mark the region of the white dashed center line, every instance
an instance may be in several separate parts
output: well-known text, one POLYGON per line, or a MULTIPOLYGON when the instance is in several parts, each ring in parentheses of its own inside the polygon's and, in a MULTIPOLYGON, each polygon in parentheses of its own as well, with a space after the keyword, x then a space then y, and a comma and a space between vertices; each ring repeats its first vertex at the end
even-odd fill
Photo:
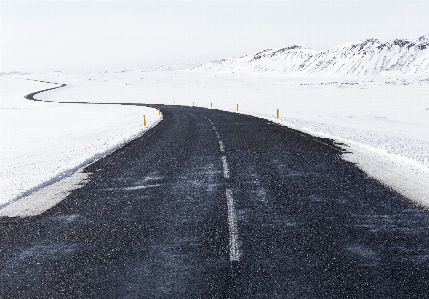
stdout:
MULTIPOLYGON (((240 255, 239 247, 238 242, 238 231, 237 220, 235 210, 235 206, 233 197, 232 192, 229 188, 226 188, 226 192, 228 213, 229 237, 229 242, 230 252, 229 256, 231 261, 239 261, 240 255)), ((224 176, 226 179, 230 179, 230 175, 227 161, 226 156, 222 156, 223 170, 224 176)), ((216 128, 211 120, 207 118, 212 125, 219 142, 220 151, 225 153, 225 147, 216 128)))
POLYGON ((222 141, 219 141, 220 151, 223 152, 225 151, 224 145, 222 141))
POLYGON ((227 165, 226 157, 224 156, 222 156, 223 168, 224 172, 224 176, 225 178, 229 178, 230 177, 229 174, 228 163, 227 165))
POLYGON ((240 255, 238 241, 238 234, 237 221, 235 211, 235 207, 231 189, 226 189, 227 204, 228 210, 228 214, 229 234, 230 256, 230 261, 239 261, 240 255))

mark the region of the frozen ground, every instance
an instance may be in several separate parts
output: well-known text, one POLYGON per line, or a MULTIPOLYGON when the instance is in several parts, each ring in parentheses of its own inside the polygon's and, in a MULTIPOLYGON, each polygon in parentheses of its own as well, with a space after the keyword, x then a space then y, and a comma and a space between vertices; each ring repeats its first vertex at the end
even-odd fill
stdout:
MULTIPOLYGON (((32 92, 57 86, 57 85, 24 80, 22 76, 1 76, 1 158, 0 179, 1 183, 0 208, 18 198, 37 190, 41 186, 50 184, 68 176, 80 167, 105 154, 143 132, 142 119, 143 114, 148 116, 148 125, 153 125, 159 118, 157 111, 146 107, 111 105, 93 105, 48 103, 29 101, 23 97, 32 92)), ((68 101, 67 94, 59 96, 56 100, 68 101)), ((72 185, 79 185, 75 181, 72 185)))
MULTIPOLYGON (((255 115, 274 120, 275 110, 280 108, 280 123, 311 134, 335 139, 346 147, 351 154, 345 154, 344 158, 357 164, 370 175, 385 183, 415 201, 429 206, 429 77, 420 77, 371 79, 367 78, 359 81, 334 79, 297 79, 286 75, 207 73, 183 71, 168 71, 148 72, 136 70, 89 74, 72 74, 56 73, 13 76, 64 83, 67 87, 40 94, 36 98, 55 101, 64 100, 71 101, 157 103, 210 107, 218 109, 235 111, 237 103, 240 112, 255 115)), ((103 119, 101 106, 95 106, 85 112, 98 115, 95 119, 103 119)), ((58 145, 52 145, 53 139, 45 139, 44 146, 59 149, 58 145)), ((94 139, 93 135, 85 137, 88 141, 94 139)), ((63 118, 59 117, 55 122, 62 122, 63 118)), ((144 113, 137 112, 136 119, 144 113)))

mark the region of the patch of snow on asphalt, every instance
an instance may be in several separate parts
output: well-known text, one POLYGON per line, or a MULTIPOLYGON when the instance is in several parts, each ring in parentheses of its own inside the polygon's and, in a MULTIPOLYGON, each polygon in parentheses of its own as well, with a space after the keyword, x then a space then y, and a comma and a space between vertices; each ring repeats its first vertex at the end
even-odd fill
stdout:
POLYGON ((7 205, 2 209, 0 209, 0 217, 4 216, 11 217, 23 217, 34 216, 42 213, 60 202, 73 190, 82 187, 88 177, 88 173, 84 173, 80 170, 65 178, 52 184, 38 190, 18 200, 14 201, 7 205))

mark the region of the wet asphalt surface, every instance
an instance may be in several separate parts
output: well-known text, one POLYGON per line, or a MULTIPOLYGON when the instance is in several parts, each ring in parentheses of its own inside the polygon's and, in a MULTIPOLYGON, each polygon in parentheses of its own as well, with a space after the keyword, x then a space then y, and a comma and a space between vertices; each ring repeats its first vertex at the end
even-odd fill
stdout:
POLYGON ((27 218, 0 218, 0 298, 429 298, 429 212, 368 177, 354 165, 341 159, 341 150, 331 141, 313 137, 258 118, 226 112, 193 107, 159 106, 165 119, 144 135, 84 169, 91 177, 85 186, 72 192, 64 201, 41 215, 27 218), (231 217, 226 192, 227 188, 233 197, 238 255, 231 260, 231 217), (227 164, 227 176, 222 158, 227 164))

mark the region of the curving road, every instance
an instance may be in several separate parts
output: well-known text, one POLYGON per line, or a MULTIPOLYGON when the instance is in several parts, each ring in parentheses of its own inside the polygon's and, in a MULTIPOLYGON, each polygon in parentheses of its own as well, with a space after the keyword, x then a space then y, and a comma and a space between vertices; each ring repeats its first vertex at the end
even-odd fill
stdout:
POLYGON ((61 203, 39 216, 21 219, 0 218, 0 298, 429 298, 429 211, 415 205, 367 176, 354 165, 341 159, 341 151, 332 141, 316 138, 264 120, 239 114, 193 107, 160 106, 165 119, 146 134, 86 168, 91 178, 85 186, 74 191, 61 203))

